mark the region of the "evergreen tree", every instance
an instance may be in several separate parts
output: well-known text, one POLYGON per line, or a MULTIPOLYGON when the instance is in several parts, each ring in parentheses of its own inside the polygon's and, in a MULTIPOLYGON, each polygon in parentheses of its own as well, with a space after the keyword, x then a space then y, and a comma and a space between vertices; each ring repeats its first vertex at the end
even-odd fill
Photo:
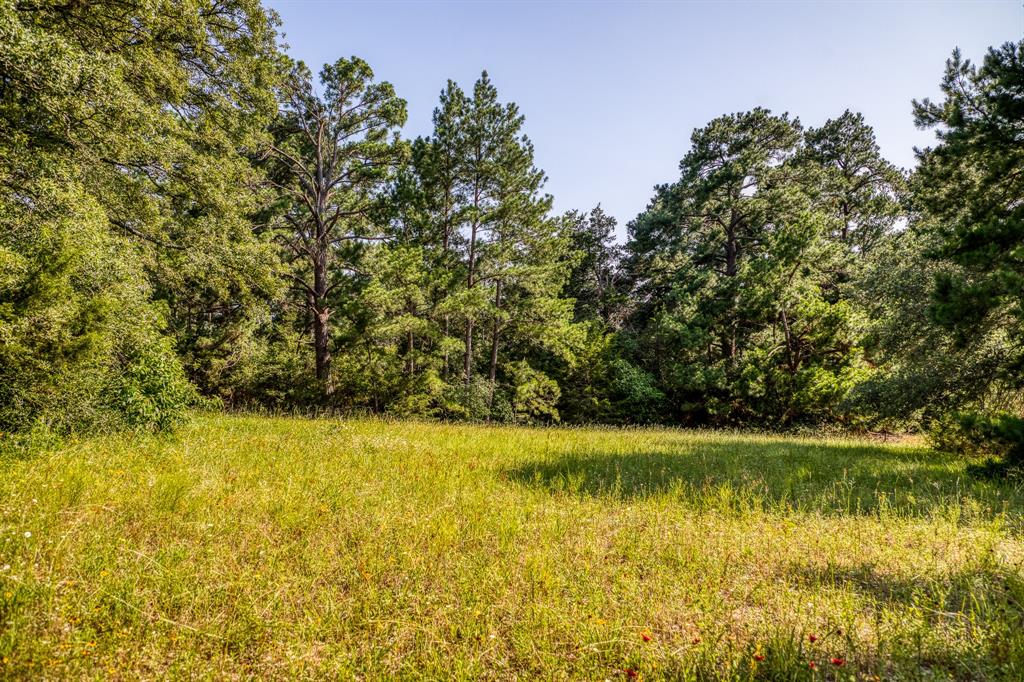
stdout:
POLYGON ((319 77, 325 91, 322 98, 315 94, 310 71, 299 61, 281 91, 281 114, 271 150, 270 178, 285 202, 279 234, 290 266, 287 274, 308 315, 312 336, 316 378, 325 397, 333 394, 331 316, 339 295, 351 284, 349 274, 359 272, 359 258, 367 242, 387 238, 381 233, 380 204, 388 181, 404 151, 394 132, 406 121, 406 107, 388 82, 374 83, 372 69, 362 60, 355 57, 324 66, 319 77))
MULTIPOLYGON (((405 341, 407 356, 418 346, 416 353, 423 376, 413 380, 422 390, 447 383, 437 409, 446 414, 477 417, 514 418, 512 381, 540 381, 517 363, 544 353, 565 353, 572 335, 570 301, 561 297, 568 270, 564 255, 569 246, 560 221, 550 218, 551 197, 541 193, 546 176, 534 165, 532 144, 522 133, 524 119, 514 104, 502 104, 486 72, 475 85, 470 98, 455 83, 449 82, 434 113, 433 136, 413 142, 410 162, 400 173, 394 194, 395 244, 414 246, 430 276, 421 283, 427 293, 414 315, 421 320, 419 337, 410 330, 405 341), (455 357, 461 356, 461 376, 455 377, 455 357)), ((553 411, 530 408, 536 418, 552 418, 553 411)), ((554 393, 543 391, 537 395, 550 398, 554 393)))
POLYGON ((815 203, 831 216, 830 236, 841 243, 853 254, 866 255, 886 237, 891 234, 904 213, 901 203, 905 182, 902 172, 882 157, 872 129, 861 114, 847 111, 837 118, 828 120, 819 128, 808 129, 805 134, 804 157, 822 170, 820 192, 815 198, 815 203))
POLYGON ((570 237, 570 250, 574 260, 567 287, 567 294, 575 298, 575 319, 580 320, 600 319, 609 326, 617 326, 621 321, 619 317, 624 304, 620 269, 621 249, 614 243, 615 237, 616 220, 610 216, 598 205, 587 214, 574 211, 566 215, 570 237))
POLYGON ((1024 385, 1024 202, 1022 127, 1024 105, 1024 41, 990 49, 981 65, 975 66, 956 51, 948 61, 941 85, 944 100, 938 103, 927 100, 914 103, 915 122, 922 128, 935 128, 939 144, 918 152, 919 166, 913 180, 914 204, 921 217, 913 227, 938 241, 932 256, 949 267, 938 270, 930 318, 952 334, 959 347, 976 350, 990 345, 994 336, 999 340, 997 366, 986 376, 985 389, 1009 392, 1016 404, 1009 413, 989 419, 969 419, 980 447, 1005 456, 1010 465, 1024 465, 1024 426, 1020 398, 1024 385))
POLYGON ((757 108, 750 112, 720 117, 692 135, 692 149, 681 162, 682 178, 675 185, 659 187, 650 208, 630 225, 629 266, 639 301, 631 323, 639 335, 641 359, 655 374, 683 418, 719 421, 766 419, 781 422, 828 415, 854 379, 856 350, 850 335, 848 305, 824 300, 820 285, 822 261, 828 262, 827 216, 813 204, 813 189, 820 181, 818 168, 800 162, 801 127, 798 122, 757 108))

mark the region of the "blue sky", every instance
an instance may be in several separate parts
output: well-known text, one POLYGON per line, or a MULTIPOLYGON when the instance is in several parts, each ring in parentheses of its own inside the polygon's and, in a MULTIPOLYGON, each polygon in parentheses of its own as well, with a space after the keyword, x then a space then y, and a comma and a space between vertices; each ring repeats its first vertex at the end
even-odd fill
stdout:
POLYGON ((883 153, 898 166, 913 166, 913 147, 930 144, 932 134, 913 128, 910 100, 937 95, 944 61, 958 45, 967 57, 979 62, 987 47, 1024 37, 1024 4, 1019 0, 981 0, 962 2, 337 2, 326 0, 269 0, 280 15, 290 54, 317 71, 323 63, 356 54, 369 62, 379 79, 390 81, 408 104, 407 137, 430 133, 432 111, 449 77, 469 90, 482 69, 488 70, 503 101, 516 101, 526 118, 526 131, 535 144, 537 164, 547 172, 556 210, 588 209, 599 202, 620 221, 620 238, 627 222, 645 207, 655 184, 675 180, 692 131, 718 115, 761 106, 798 116, 805 125, 818 125, 847 108, 860 111, 875 128, 883 153))

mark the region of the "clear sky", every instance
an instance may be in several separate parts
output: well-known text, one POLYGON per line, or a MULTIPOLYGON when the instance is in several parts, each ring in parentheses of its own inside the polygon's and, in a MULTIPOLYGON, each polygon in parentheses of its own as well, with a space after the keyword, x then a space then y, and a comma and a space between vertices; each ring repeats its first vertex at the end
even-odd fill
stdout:
POLYGON ((378 79, 390 81, 408 103, 409 119, 404 132, 410 137, 431 132, 431 114, 449 77, 468 90, 482 69, 487 69, 503 101, 516 101, 526 118, 526 131, 535 144, 537 164, 547 172, 556 210, 588 209, 599 202, 620 221, 620 239, 628 222, 647 205, 654 185, 675 180, 692 131, 720 114, 761 106, 798 116, 805 125, 818 125, 848 108, 862 112, 875 128, 883 153, 898 166, 913 166, 913 147, 928 145, 933 135, 913 128, 911 99, 937 95, 945 58, 958 45, 970 59, 979 62, 988 46, 1024 38, 1024 0, 982 0, 951 2, 462 2, 347 2, 324 0, 268 0, 281 17, 290 54, 317 71, 323 63, 356 54, 370 63, 378 79))

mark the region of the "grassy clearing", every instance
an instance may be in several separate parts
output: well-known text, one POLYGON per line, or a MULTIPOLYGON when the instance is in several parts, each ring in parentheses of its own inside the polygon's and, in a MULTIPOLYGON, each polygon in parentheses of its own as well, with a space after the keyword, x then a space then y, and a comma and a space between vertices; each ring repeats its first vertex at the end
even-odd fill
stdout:
POLYGON ((1024 673, 1023 490, 965 478, 963 463, 913 447, 659 430, 524 429, 432 424, 201 416, 171 439, 89 439, 47 456, 0 462, 0 676, 35 678, 240 677, 614 679, 1023 679, 1024 673))

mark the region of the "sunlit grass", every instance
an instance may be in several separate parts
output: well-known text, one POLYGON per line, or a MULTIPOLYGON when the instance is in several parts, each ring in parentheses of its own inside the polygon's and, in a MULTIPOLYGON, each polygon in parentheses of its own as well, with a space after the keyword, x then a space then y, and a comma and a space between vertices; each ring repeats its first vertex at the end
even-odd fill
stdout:
POLYGON ((663 430, 525 429, 394 422, 202 416, 171 438, 103 438, 71 444, 56 453, 0 462, 0 676, 32 678, 328 678, 710 679, 1024 679, 1023 491, 965 477, 963 462, 916 447, 663 430))

